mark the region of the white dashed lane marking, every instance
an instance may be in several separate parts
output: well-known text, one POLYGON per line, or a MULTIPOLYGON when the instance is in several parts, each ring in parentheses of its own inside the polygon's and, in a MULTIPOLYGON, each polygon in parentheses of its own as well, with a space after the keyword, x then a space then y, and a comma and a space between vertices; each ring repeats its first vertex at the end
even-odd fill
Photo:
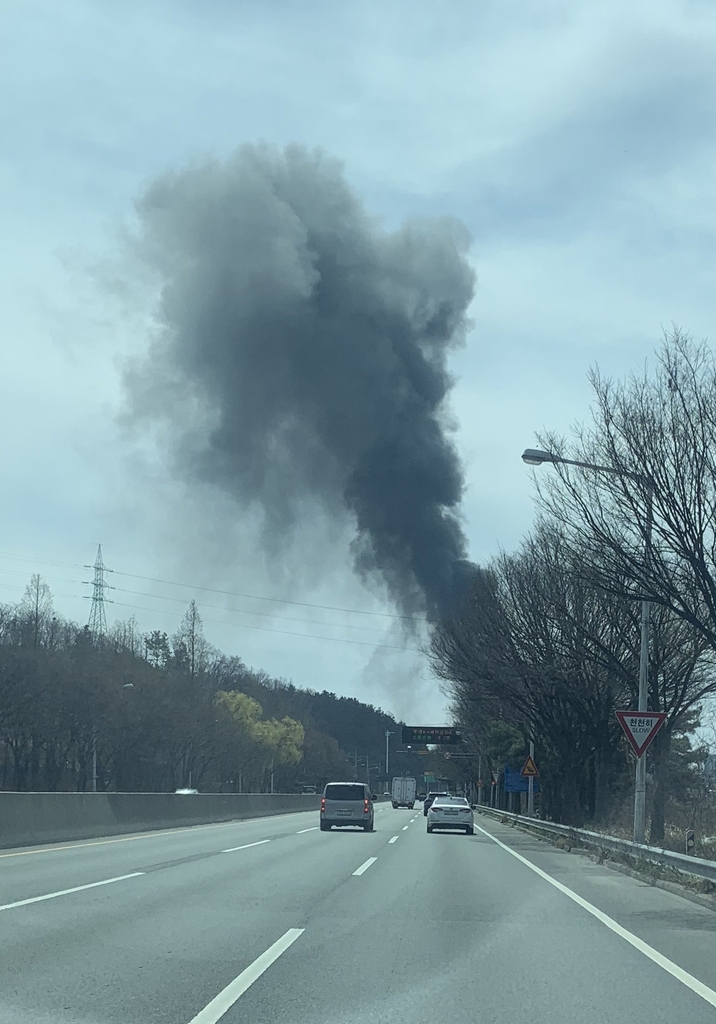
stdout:
POLYGON ((111 884, 132 878, 141 876, 145 872, 134 872, 129 874, 70 888, 39 896, 29 898, 4 905, 0 905, 0 911, 4 911, 29 905, 45 901, 59 897, 111 884))
POLYGON ((377 857, 371 857, 366 860, 357 870, 353 872, 353 876, 359 876, 365 873, 372 864, 376 862, 377 857))
POLYGON ((304 929, 293 928, 288 931, 243 971, 188 1023, 190 1024, 216 1024, 246 991, 303 933, 304 929))
POLYGON ((272 840, 269 839, 266 839, 256 842, 242 845, 234 848, 229 848, 221 852, 225 853, 236 852, 242 850, 247 849, 268 843, 272 840))

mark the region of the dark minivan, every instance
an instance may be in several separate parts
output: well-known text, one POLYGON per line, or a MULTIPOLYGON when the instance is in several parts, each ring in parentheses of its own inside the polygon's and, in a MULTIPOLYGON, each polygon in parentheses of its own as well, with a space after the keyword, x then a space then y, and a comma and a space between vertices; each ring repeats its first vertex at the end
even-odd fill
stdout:
POLYGON ((423 810, 424 816, 427 816, 429 808, 435 800, 439 797, 447 797, 449 794, 445 792, 438 792, 430 791, 425 798, 423 810))
POLYGON ((332 826, 360 826, 366 831, 374 831, 374 809, 370 789, 364 784, 352 782, 332 782, 325 786, 321 800, 320 819, 320 827, 322 831, 330 830, 332 826))

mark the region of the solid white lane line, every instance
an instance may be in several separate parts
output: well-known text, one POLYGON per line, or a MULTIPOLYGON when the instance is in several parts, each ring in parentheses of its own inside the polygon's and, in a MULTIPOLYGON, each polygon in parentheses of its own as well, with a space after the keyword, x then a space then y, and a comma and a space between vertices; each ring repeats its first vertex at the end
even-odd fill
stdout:
POLYGON ((395 843, 399 837, 398 835, 394 836, 388 841, 390 845, 391 844, 395 843))
POLYGON ((372 864, 376 862, 377 857, 371 857, 366 860, 357 870, 353 872, 353 876, 359 876, 363 874, 372 864))
POLYGON ((137 841, 165 836, 171 836, 187 832, 196 832, 209 829, 221 828, 248 823, 256 819, 246 819, 241 821, 234 820, 230 821, 197 826, 193 826, 148 832, 115 838, 108 838, 75 843, 68 843, 58 846, 45 846, 28 850, 23 850, 6 853, 0 853, 0 859, 20 857, 79 849, 87 847, 137 841))
POLYGON ((408 829, 409 826, 408 825, 404 825, 402 830, 404 831, 408 829))
POLYGON ((261 975, 303 934, 304 929, 293 928, 288 931, 243 971, 192 1019, 188 1024, 216 1024, 220 1019, 261 975))
POLYGON ((18 901, 4 905, 0 905, 0 911, 3 911, 36 903, 78 892, 110 884, 132 878, 142 876, 146 872, 135 872, 123 875, 51 893, 18 901))
MULTIPOLYGON (((253 824, 258 819, 234 819, 229 821, 146 832, 112 838, 103 838, 75 843, 67 843, 56 846, 45 846, 24 850, 18 850, 6 853, 0 853, 0 859, 23 857, 51 853, 55 853, 95 846, 138 841, 166 836, 170 837, 176 835, 187 832, 198 832, 211 829, 223 828, 253 824)), ((309 812, 298 811, 288 813, 284 815, 272 815, 267 817, 279 817, 286 818, 309 812)))
POLYGON ((234 848, 230 848, 221 852, 226 853, 234 852, 265 844, 270 842, 270 839, 264 839, 264 840, 242 845, 234 848))
POLYGON ((316 830, 318 830, 319 826, 315 826, 310 828, 300 830, 295 834, 302 834, 316 830))
POLYGON ((629 931, 613 919, 583 898, 478 825, 474 825, 477 829, 506 851, 589 913, 611 930, 711 1005, 716 1007, 716 992, 677 965, 640 938, 629 931))

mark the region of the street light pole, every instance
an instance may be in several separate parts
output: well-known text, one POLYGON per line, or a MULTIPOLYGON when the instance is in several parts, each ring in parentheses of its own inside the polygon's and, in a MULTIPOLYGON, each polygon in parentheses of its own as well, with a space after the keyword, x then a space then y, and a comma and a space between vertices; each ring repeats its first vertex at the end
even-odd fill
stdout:
MULTIPOLYGON (((633 839, 635 843, 643 844, 645 840, 646 822, 646 752, 636 759, 635 794, 633 839)), ((648 601, 642 601, 641 610, 641 642, 639 676, 638 707, 639 712, 647 711, 648 699, 648 636, 650 612, 648 601)))
MULTIPOLYGON (((533 449, 526 449, 522 455, 522 460, 529 465, 537 466, 545 463, 570 465, 589 470, 627 477, 646 485, 647 489, 647 533, 645 557, 648 561, 650 553, 653 512, 653 497, 652 486, 647 478, 641 474, 618 470, 612 467, 566 459, 549 452, 533 449)), ((650 603, 644 599, 641 604, 639 678, 638 695, 638 711, 643 712, 648 710, 648 679, 650 603)), ((646 753, 637 759, 635 779, 635 793, 633 839, 635 843, 644 844, 646 827, 646 753)))
MULTIPOLYGON (((638 711, 648 711, 648 680, 650 603, 643 599, 641 607, 641 633, 638 702, 638 711)), ((635 783, 635 798, 633 838, 636 843, 644 844, 646 828, 646 751, 637 760, 635 783)), ((648 493, 646 559, 650 557, 652 522, 653 514, 651 489, 648 493)))
POLYGON ((386 746, 385 770, 386 778, 389 774, 389 740, 390 736, 396 734, 388 729, 387 728, 385 732, 386 746))

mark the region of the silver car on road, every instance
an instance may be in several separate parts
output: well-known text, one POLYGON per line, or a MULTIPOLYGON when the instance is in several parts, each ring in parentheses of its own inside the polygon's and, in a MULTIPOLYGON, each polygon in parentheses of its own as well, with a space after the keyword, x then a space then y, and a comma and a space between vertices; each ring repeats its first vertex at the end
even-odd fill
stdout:
POLYGON ((427 818, 427 832, 431 833, 437 830, 463 830, 469 835, 474 835, 474 817, 472 807, 466 799, 459 797, 440 796, 436 798, 428 809, 427 818))
POLYGON ((320 813, 320 829, 325 832, 335 826, 360 826, 366 831, 374 831, 374 820, 373 795, 368 787, 362 783, 348 782, 333 782, 326 785, 322 795, 320 813))

